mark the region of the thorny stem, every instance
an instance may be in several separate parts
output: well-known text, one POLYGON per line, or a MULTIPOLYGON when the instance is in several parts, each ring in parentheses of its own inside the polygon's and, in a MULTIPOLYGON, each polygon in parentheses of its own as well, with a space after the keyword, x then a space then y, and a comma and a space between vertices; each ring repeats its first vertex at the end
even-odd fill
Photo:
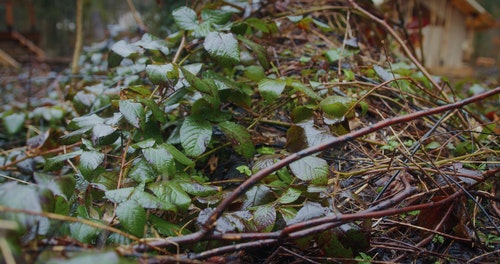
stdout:
MULTIPOLYGON (((199 231, 185 236, 151 242, 149 244, 159 247, 163 247, 169 245, 173 242, 181 244, 198 241, 206 236, 213 231, 217 221, 222 214, 229 206, 232 203, 254 185, 268 175, 286 166, 295 161, 305 157, 325 150, 339 144, 356 139, 360 137, 390 126, 411 121, 423 117, 444 112, 452 109, 456 109, 472 103, 500 93, 500 87, 496 87, 490 91, 464 99, 464 100, 433 108, 419 111, 413 113, 384 120, 374 124, 335 138, 319 145, 313 146, 292 154, 272 165, 261 170, 253 175, 240 185, 223 200, 220 203, 214 210, 212 214, 199 231)), ((430 205, 433 206, 449 199, 445 199, 439 202, 418 205, 392 210, 399 213, 426 208, 430 205)), ((351 217, 359 217, 359 214, 338 216, 335 220, 351 219, 351 217)), ((370 217, 379 217, 381 212, 372 212, 364 213, 363 216, 370 217)), ((450 199, 463 194, 461 191, 449 196, 450 199)), ((135 249, 144 251, 144 247, 140 246, 135 249)), ((370 210, 378 209, 378 207, 374 207, 370 210)))

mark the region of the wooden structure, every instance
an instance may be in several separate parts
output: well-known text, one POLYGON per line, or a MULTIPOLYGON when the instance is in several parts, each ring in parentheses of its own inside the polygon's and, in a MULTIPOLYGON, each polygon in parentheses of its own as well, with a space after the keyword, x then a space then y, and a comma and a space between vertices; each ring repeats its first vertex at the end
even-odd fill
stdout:
POLYGON ((0 0, 0 6, 4 6, 5 14, 5 27, 0 29, 0 64, 5 66, 18 68, 22 63, 34 60, 44 60, 45 56, 44 52, 37 45, 40 39, 40 35, 36 30, 35 14, 34 7, 31 1, 25 0, 0 0), (29 30, 17 31, 14 15, 14 8, 22 8, 27 12, 27 16, 20 17, 19 19, 24 19, 28 18, 29 26, 29 30))
POLYGON ((490 14, 474 0, 391 0, 385 2, 393 7, 395 1, 399 1, 400 12, 391 8, 392 12, 391 16, 397 21, 401 18, 405 21, 405 25, 411 43, 417 56, 423 61, 425 67, 438 74, 459 73, 461 69, 466 71, 461 75, 471 74, 467 70, 466 63, 472 61, 474 32, 478 30, 486 29, 494 25, 494 21, 490 14))

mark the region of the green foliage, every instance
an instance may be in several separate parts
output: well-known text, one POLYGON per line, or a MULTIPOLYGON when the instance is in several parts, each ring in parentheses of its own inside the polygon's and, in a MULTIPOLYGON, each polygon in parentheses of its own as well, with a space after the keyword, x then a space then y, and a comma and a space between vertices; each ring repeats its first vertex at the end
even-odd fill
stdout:
MULTIPOLYGON (((329 84, 339 79, 355 83, 358 77, 354 70, 342 69, 343 75, 324 81, 329 65, 310 76, 309 65, 320 61, 334 65, 340 60, 349 61, 358 54, 358 50, 330 47, 326 50, 299 56, 300 70, 290 67, 292 74, 285 74, 274 61, 279 57, 289 56, 286 51, 270 59, 266 41, 277 36, 277 25, 271 20, 243 15, 244 10, 221 1, 194 8, 180 7, 172 12, 171 18, 175 23, 172 34, 158 37, 148 34, 130 42, 119 40, 104 54, 91 50, 84 57, 101 57, 106 71, 91 62, 84 62, 81 82, 64 81, 60 87, 70 86, 76 89, 64 98, 64 105, 41 106, 29 111, 16 112, 11 109, 0 114, 2 124, 1 141, 21 135, 22 141, 36 130, 43 142, 39 145, 0 153, 1 174, 28 184, 0 182, 0 206, 24 212, 0 211, 0 219, 16 224, 11 231, 28 243, 41 238, 63 237, 87 244, 119 245, 140 244, 134 237, 149 239, 184 235, 196 232, 212 214, 215 207, 242 181, 274 164, 285 156, 313 146, 318 146, 350 131, 349 122, 359 126, 361 117, 375 123, 367 91, 348 86, 343 92, 329 84), (32 127, 47 121, 48 126, 32 127), (55 220, 53 213, 64 217, 55 220)), ((272 173, 246 191, 217 221, 215 235, 226 232, 273 232, 286 226, 333 214, 339 178, 333 161, 349 160, 335 149, 304 157, 272 173)), ((307 249, 312 242, 330 257, 355 258, 361 262, 369 262, 371 257, 363 253, 369 242, 358 229, 343 236, 331 231, 295 241, 300 248, 307 249)), ((488 144, 495 133, 495 124, 483 126, 476 143, 466 140, 448 142, 448 149, 457 156, 477 151, 477 144, 488 144)), ((404 76, 411 76, 430 87, 407 63, 397 63, 389 70, 376 65, 369 69, 371 78, 385 81, 404 76)), ((122 263, 123 259, 113 252, 103 250, 89 254, 69 254, 74 263, 122 263)), ((334 31, 330 25, 310 16, 287 16, 293 24, 305 30, 314 27, 325 33, 334 31)), ((385 145, 373 147, 396 154, 402 141, 408 147, 420 139, 397 140, 388 136, 385 145)), ((410 80, 398 80, 389 85, 406 93, 416 89, 410 80)), ((201 242, 191 246, 178 248, 183 252, 212 249, 218 244, 201 242)), ((430 152, 445 150, 440 141, 432 140, 423 147, 430 152)), ((359 201, 360 197, 343 188, 341 197, 359 201)), ((58 256, 43 256, 43 260, 56 263, 64 261, 58 256)), ((395 104, 414 100, 403 96, 394 100, 395 104)), ((490 245, 497 242, 497 237, 484 236, 490 245)), ((10 242, 19 248, 21 242, 9 237, 10 242)), ((471 92, 478 93, 482 87, 475 85, 471 92)), ((373 155, 364 160, 375 160, 373 155)))

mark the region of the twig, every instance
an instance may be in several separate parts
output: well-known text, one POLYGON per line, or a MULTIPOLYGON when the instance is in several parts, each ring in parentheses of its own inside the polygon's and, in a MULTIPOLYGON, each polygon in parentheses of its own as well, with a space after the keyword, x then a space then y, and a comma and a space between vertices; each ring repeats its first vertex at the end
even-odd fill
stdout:
MULTIPOLYGON (((164 247, 174 243, 182 244, 195 242, 200 240, 213 230, 218 219, 229 206, 232 203, 254 185, 268 175, 288 165, 293 162, 302 158, 327 149, 338 144, 353 140, 360 137, 389 126, 406 122, 426 116, 444 112, 453 109, 459 108, 472 103, 500 93, 500 86, 492 90, 454 103, 416 112, 402 116, 387 119, 372 125, 336 138, 319 145, 310 147, 290 155, 276 163, 257 172, 240 185, 231 193, 216 207, 211 215, 198 232, 184 236, 165 239, 150 242, 149 245, 160 247, 164 247)), ((461 190, 445 199, 435 202, 396 209, 392 209, 392 213, 399 213, 417 210, 431 206, 437 206, 457 197, 463 194, 461 190)), ((344 220, 348 220, 361 217, 366 218, 385 216, 382 212, 368 212, 361 215, 357 214, 335 216, 335 218, 320 220, 326 222, 331 222, 344 220)), ((137 246, 135 250, 144 250, 144 246, 137 246)), ((379 205, 371 208, 371 210, 379 210, 379 205)))
POLYGON ((439 85, 419 61, 415 57, 408 47, 404 42, 394 30, 394 29, 383 20, 372 14, 358 5, 354 0, 349 0, 350 4, 354 9, 367 16, 372 20, 379 24, 387 30, 395 39, 401 46, 401 47, 410 60, 411 60, 424 75, 435 88, 439 90, 442 96, 442 100, 449 102, 449 101, 441 86, 439 85))

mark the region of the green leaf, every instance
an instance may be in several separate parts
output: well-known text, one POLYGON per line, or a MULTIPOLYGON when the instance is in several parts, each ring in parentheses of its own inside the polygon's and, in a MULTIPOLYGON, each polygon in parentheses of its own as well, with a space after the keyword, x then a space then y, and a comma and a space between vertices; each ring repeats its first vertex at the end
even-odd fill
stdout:
POLYGON ((435 141, 433 141, 431 142, 425 146, 425 149, 430 150, 436 149, 442 146, 439 142, 435 141))
POLYGON ((174 146, 170 144, 166 144, 166 143, 161 145, 173 156, 175 160, 182 164, 187 166, 191 166, 194 165, 194 162, 185 155, 174 146))
POLYGON ((114 133, 116 132, 116 128, 112 126, 105 124, 96 124, 92 129, 92 142, 97 145, 103 145, 112 144, 119 137, 119 133, 114 133))
POLYGON ((105 197, 112 202, 117 203, 123 203, 129 200, 134 200, 144 208, 151 209, 159 209, 171 211, 176 211, 176 206, 168 201, 160 199, 142 190, 143 186, 139 185, 138 187, 134 188, 131 187, 127 188, 123 188, 115 190, 110 190, 105 192, 105 197))
POLYGON ((150 109, 152 113, 154 118, 158 121, 162 123, 165 123, 166 121, 165 111, 161 110, 157 103, 152 99, 144 99, 142 98, 138 100, 145 105, 150 109))
POLYGON ((12 135, 17 133, 21 130, 24 125, 25 119, 25 114, 23 113, 13 113, 3 118, 3 124, 8 134, 12 135))
POLYGON ((310 182, 317 185, 325 185, 327 182, 328 170, 328 166, 327 162, 323 159, 317 157, 311 156, 307 156, 290 164, 289 166, 294 175, 301 180, 310 182))
POLYGON ((152 165, 155 170, 162 175, 167 178, 171 176, 175 175, 175 165, 173 157, 165 148, 160 146, 156 147, 146 148, 142 150, 144 156, 148 163, 152 165))
POLYGON ((184 191, 178 183, 173 181, 167 182, 159 182, 148 185, 148 189, 150 189, 160 200, 166 201, 175 205, 183 211, 187 210, 191 203, 191 199, 188 194, 184 191))
POLYGON ((55 195, 60 196, 65 198, 63 199, 69 200, 74 193, 75 187, 75 178, 73 175, 57 176, 36 172, 33 175, 38 187, 47 189, 51 191, 55 195))
POLYGON ((130 233, 137 237, 143 237, 145 228, 144 227, 146 223, 146 212, 141 205, 140 205, 135 201, 130 200, 119 204, 116 209, 116 214, 119 220, 121 225, 130 233))
POLYGON ((265 48, 263 46, 256 43, 242 36, 237 36, 238 40, 239 40, 254 52, 257 56, 257 58, 261 66, 265 69, 269 69, 271 65, 268 61, 267 56, 267 52, 265 48))
POLYGON ((83 152, 80 157, 80 163, 79 168, 83 176, 87 179, 98 166, 103 162, 104 158, 104 154, 97 151, 83 151, 83 152))
MULTIPOLYGON (((100 232, 101 230, 95 227, 92 227, 82 223, 77 222, 69 224, 70 233, 72 238, 84 243, 93 243, 100 232)), ((64 263, 68 263, 67 261, 64 263)), ((96 222, 98 221, 93 221, 96 222)))
POLYGON ((93 127, 98 124, 102 124, 104 123, 104 119, 100 117, 95 114, 94 114, 87 116, 77 117, 72 120, 68 126, 69 129, 75 129, 93 127))
POLYGON ((183 30, 193 30, 197 29, 199 25, 197 16, 195 11, 187 7, 183 6, 174 10, 172 13, 173 18, 178 27, 183 30))
POLYGON ((252 141, 251 137, 246 128, 238 124, 228 121, 223 122, 219 123, 219 127, 226 136, 234 149, 237 153, 247 158, 251 158, 254 155, 255 151, 254 145, 252 141))
POLYGON ((190 234, 189 230, 184 228, 184 229, 180 226, 169 222, 161 218, 154 215, 150 215, 149 220, 156 230, 162 235, 166 237, 171 237, 178 236, 181 234, 190 234))
POLYGON ((260 93, 269 104, 279 97, 284 90, 286 83, 285 81, 277 79, 270 79, 266 78, 261 80, 258 84, 258 88, 260 93))
POLYGON ((179 183, 182 189, 186 192, 192 195, 197 196, 205 197, 213 195, 219 192, 220 191, 218 187, 210 185, 205 185, 193 182, 181 181, 179 183))
POLYGON ((330 210, 326 207, 321 206, 321 204, 315 202, 311 202, 307 201, 308 202, 305 202, 303 207, 299 210, 293 219, 286 223, 288 224, 288 225, 305 221, 316 218, 321 217, 327 214, 330 210))
POLYGON ((201 17, 203 21, 206 21, 215 24, 222 25, 228 23, 231 17, 234 12, 226 10, 219 10, 203 9, 201 13, 201 17))
POLYGON ((129 177, 133 179, 137 182, 150 182, 155 180, 157 175, 156 174, 153 169, 148 163, 145 159, 142 159, 134 165, 130 171, 128 175, 129 177))
POLYGON ((253 215, 253 221, 258 232, 271 232, 274 227, 276 220, 276 210, 274 206, 265 205, 263 206, 258 206, 253 215))
POLYGON ((51 171, 53 171, 61 168, 63 164, 62 163, 62 162, 80 155, 84 152, 81 150, 77 150, 79 151, 76 151, 50 158, 46 161, 44 169, 44 172, 51 171))
POLYGON ((119 106, 120 112, 130 124, 137 128, 140 128, 140 124, 144 119, 144 110, 141 104, 139 103, 135 103, 130 100, 120 100, 119 102, 119 106))
MULTIPOLYGON (((37 190, 36 185, 21 185, 14 182, 8 182, 0 185, 0 205, 10 208, 25 210, 33 212, 42 212, 41 196, 37 190)), ((10 213, 2 212, 0 215, 0 219, 15 220, 25 228, 34 225, 41 217, 19 213, 10 213)))
POLYGON ((320 102, 320 106, 325 113, 331 116, 338 118, 340 118, 347 114, 348 114, 347 118, 353 115, 352 111, 349 113, 347 113, 347 110, 353 106, 356 102, 357 101, 352 98, 343 96, 337 96, 333 95, 335 96, 329 96, 324 99, 320 102))
POLYGON ((180 129, 180 138, 182 147, 185 149, 187 155, 194 157, 198 156, 205 152, 212 135, 212 128, 211 124, 207 121, 192 116, 188 116, 184 121, 180 129))
POLYGON ((238 42, 232 33, 210 32, 206 37, 204 43, 204 47, 207 52, 212 56, 217 59, 224 65, 221 66, 230 66, 227 64, 234 64, 238 63, 240 59, 238 42))
POLYGON ((146 68, 146 72, 149 78, 153 84, 165 85, 172 81, 175 81, 171 78, 174 77, 176 80, 178 77, 178 70, 174 69, 173 65, 169 63, 170 64, 160 65, 147 65, 146 68))
POLYGON ((295 202, 300 196, 302 193, 302 191, 298 189, 294 188, 288 188, 284 194, 278 199, 278 202, 282 204, 287 204, 295 202))

